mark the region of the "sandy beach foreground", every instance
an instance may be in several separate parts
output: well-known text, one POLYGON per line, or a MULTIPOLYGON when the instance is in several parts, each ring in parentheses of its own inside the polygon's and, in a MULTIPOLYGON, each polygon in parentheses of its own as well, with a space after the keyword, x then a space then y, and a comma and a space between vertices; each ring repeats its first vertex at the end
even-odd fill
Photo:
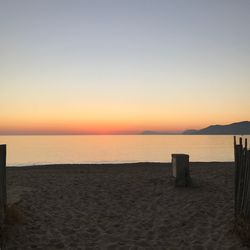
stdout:
POLYGON ((70 249, 74 250, 81 249, 206 249, 247 249, 233 232, 234 167, 232 163, 191 163, 191 175, 196 183, 196 187, 188 188, 175 188, 171 174, 170 164, 162 163, 139 163, 137 164, 93 165, 59 165, 13 168, 9 167, 7 171, 7 185, 9 196, 9 203, 15 203, 15 208, 21 216, 20 224, 9 225, 6 234, 6 249, 70 249))

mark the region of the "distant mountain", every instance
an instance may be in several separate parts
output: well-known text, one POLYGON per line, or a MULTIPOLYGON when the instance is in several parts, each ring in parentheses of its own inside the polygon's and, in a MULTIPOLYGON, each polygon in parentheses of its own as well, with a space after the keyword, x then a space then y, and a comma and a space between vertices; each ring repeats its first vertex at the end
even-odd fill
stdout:
POLYGON ((146 130, 142 132, 139 134, 144 135, 163 135, 178 134, 176 133, 169 132, 163 131, 156 131, 146 130))
POLYGON ((250 134, 250 122, 248 121, 242 121, 244 122, 239 122, 226 125, 212 125, 206 128, 199 130, 187 130, 183 132, 183 134, 194 135, 203 135, 201 134, 208 135, 218 135, 222 134, 235 135, 245 135, 250 134))
POLYGON ((191 129, 189 130, 182 131, 184 132, 181 134, 187 134, 188 135, 197 133, 198 130, 191 129))

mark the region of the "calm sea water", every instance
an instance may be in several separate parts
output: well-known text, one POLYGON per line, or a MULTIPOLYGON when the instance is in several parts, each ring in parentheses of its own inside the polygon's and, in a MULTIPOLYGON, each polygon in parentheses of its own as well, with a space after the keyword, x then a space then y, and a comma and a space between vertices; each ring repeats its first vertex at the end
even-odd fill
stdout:
MULTIPOLYGON (((97 135, 80 136, 0 136, 0 144, 7 144, 8 149, 7 162, 7 166, 17 166, 38 164, 59 163, 106 163, 141 162, 171 162, 171 153, 186 153, 190 155, 190 161, 233 161, 233 136, 222 135, 218 136, 212 135, 207 136, 203 135, 110 135, 97 135)), ((245 137, 250 140, 250 136, 245 137)))

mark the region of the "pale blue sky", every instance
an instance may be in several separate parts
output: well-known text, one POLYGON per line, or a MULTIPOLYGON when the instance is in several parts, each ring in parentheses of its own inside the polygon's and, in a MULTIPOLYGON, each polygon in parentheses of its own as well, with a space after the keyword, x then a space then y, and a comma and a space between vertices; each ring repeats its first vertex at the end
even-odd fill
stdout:
POLYGON ((118 124, 125 122, 128 130, 143 128, 148 129, 181 130, 191 126, 199 128, 212 123, 224 123, 242 120, 250 120, 250 69, 250 0, 174 0, 170 1, 148 0, 119 1, 91 0, 0 0, 0 55, 0 77, 1 87, 0 98, 5 108, 0 115, 1 120, 7 121, 0 130, 14 123, 24 124, 28 120, 37 127, 41 118, 50 120, 50 125, 62 123, 84 124, 85 120, 90 123, 118 124), (51 118, 56 117, 56 122, 51 118))

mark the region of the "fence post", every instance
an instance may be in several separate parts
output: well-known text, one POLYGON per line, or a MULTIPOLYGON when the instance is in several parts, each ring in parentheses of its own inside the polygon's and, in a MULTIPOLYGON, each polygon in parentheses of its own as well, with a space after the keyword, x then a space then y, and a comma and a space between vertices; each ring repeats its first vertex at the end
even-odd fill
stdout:
POLYGON ((244 145, 241 137, 240 136, 238 145, 236 141, 236 138, 234 138, 235 165, 235 228, 241 238, 247 246, 250 246, 250 229, 249 231, 250 225, 250 151, 248 147, 247 139, 245 139, 244 145))
POLYGON ((175 178, 175 185, 178 186, 187 186, 191 185, 191 180, 189 170, 189 155, 185 154, 172 154, 172 167, 173 175, 175 178))
POLYGON ((0 145, 0 225, 2 228, 2 224, 3 225, 6 213, 7 200, 6 185, 6 145, 0 145))

